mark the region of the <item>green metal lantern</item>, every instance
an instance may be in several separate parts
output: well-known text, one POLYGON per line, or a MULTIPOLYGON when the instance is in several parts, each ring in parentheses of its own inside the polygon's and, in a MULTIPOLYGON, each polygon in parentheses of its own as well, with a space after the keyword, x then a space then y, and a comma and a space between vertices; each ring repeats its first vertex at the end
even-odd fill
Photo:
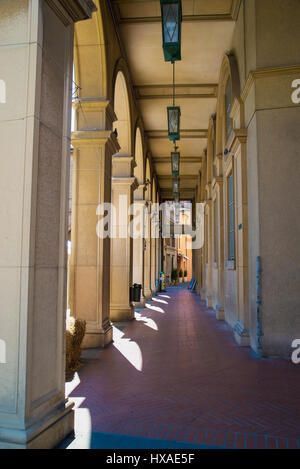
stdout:
POLYGON ((180 164, 180 153, 178 152, 171 152, 171 159, 172 175, 173 177, 177 177, 179 176, 180 164))
POLYGON ((173 178, 173 193, 174 197, 177 196, 179 196, 180 189, 179 184, 179 178, 177 177, 175 178, 173 178))
POLYGON ((181 0, 160 0, 161 7, 162 25, 163 48, 165 61, 174 63, 176 61, 181 60, 181 31, 182 11, 181 0))
POLYGON ((168 135, 170 140, 174 142, 177 140, 180 140, 180 114, 181 116, 180 107, 178 106, 174 106, 170 107, 167 107, 168 125, 168 135))

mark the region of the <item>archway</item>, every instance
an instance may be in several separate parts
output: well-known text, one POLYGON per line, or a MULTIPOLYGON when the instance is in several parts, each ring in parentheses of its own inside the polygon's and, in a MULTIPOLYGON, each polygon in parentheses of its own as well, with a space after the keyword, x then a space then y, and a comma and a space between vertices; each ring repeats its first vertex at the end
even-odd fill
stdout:
POLYGON ((144 252, 144 295, 146 299, 150 298, 152 297, 151 284, 151 198, 152 194, 151 187, 151 172, 150 168, 149 155, 147 155, 145 166, 145 198, 147 210, 146 208, 145 213, 145 229, 144 252))
MULTIPOLYGON (((134 218, 132 228, 133 226, 133 255, 132 259, 133 265, 133 283, 144 285, 144 221, 146 214, 146 209, 144 197, 144 151, 141 131, 139 126, 137 125, 135 135, 135 149, 134 156, 135 162, 134 175, 138 185, 134 192, 134 199, 133 212, 134 218)), ((142 288, 140 306, 144 306, 145 302, 142 288)))
POLYGON ((115 82, 114 95, 114 111, 116 115, 117 119, 114 123, 113 127, 117 132, 117 136, 120 147, 119 153, 124 154, 131 155, 131 125, 130 110, 127 87, 125 77, 123 72, 120 69, 117 73, 115 82))
POLYGON ((142 185, 144 182, 144 170, 143 145, 140 127, 137 127, 136 131, 135 142, 135 163, 134 174, 137 180, 139 185, 142 185))
POLYGON ((217 136, 216 140, 218 164, 218 186, 216 183, 215 198, 220 194, 223 210, 223 220, 219 218, 220 230, 223 226, 222 230, 224 249, 224 281, 223 285, 224 291, 224 316, 226 320, 234 329, 236 339, 240 345, 249 345, 249 305, 248 262, 248 235, 247 176, 245 142, 236 137, 235 128, 233 121, 234 104, 240 100, 240 84, 238 66, 233 54, 224 56, 220 73, 217 109, 217 136))
POLYGON ((156 182, 153 176, 151 187, 151 202, 152 200, 151 209, 151 289, 153 293, 156 293, 157 259, 157 238, 156 240, 157 232, 157 227, 156 225, 158 212, 157 214, 156 197, 157 192, 156 187, 156 182))

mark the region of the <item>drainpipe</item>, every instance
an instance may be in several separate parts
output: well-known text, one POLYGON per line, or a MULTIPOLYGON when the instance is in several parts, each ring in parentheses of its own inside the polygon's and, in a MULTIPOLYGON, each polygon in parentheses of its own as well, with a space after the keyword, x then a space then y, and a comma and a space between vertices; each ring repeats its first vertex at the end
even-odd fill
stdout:
POLYGON ((257 346, 259 354, 261 354, 262 347, 261 338, 263 335, 262 329, 261 312, 261 274, 262 270, 261 265, 261 257, 257 255, 256 262, 256 267, 257 289, 257 297, 256 301, 257 307, 257 346))

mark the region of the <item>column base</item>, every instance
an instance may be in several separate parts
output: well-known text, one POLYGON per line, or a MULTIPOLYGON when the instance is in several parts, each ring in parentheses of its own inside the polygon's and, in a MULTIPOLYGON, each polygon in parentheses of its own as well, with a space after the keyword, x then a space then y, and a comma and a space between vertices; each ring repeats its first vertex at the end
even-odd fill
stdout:
POLYGON ((149 288, 149 290, 144 290, 144 296, 145 300, 148 300, 152 298, 152 292, 149 288))
POLYGON ((238 321, 234 327, 233 332, 234 330, 234 337, 239 346, 243 347, 250 346, 250 340, 249 331, 243 327, 243 325, 241 321, 238 321))
POLYGON ((223 307, 220 305, 216 305, 215 309, 216 319, 220 321, 224 321, 225 319, 225 315, 223 307))
POLYGON ((62 407, 59 407, 27 429, 23 430, 17 429, 0 427, 0 449, 53 449, 71 433, 74 432, 74 415, 73 408, 74 404, 69 402, 62 407))
POLYGON ((133 302, 133 305, 135 309, 141 309, 145 308, 145 298, 144 298, 142 299, 141 300, 141 301, 137 303, 135 302, 133 302))
POLYGON ((113 340, 113 331, 112 326, 109 320, 103 325, 102 329, 98 330, 99 331, 88 330, 86 331, 82 344, 82 348, 86 349, 91 348, 96 348, 101 347, 103 348, 110 344, 113 340))
POLYGON ((128 307, 124 307, 112 306, 110 309, 110 319, 112 322, 116 322, 129 321, 133 319, 134 319, 134 308, 132 305, 128 307))
POLYGON ((208 308, 212 308, 212 297, 209 295, 207 295, 206 298, 206 305, 208 308))

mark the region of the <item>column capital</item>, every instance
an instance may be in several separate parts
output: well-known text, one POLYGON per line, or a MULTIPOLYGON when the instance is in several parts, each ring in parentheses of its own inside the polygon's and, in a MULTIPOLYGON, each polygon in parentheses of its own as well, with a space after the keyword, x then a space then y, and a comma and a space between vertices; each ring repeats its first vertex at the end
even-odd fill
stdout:
POLYGON ((134 191, 138 184, 137 179, 134 177, 112 177, 112 183, 114 187, 118 186, 122 187, 123 186, 130 186, 134 191))
POLYGON ((144 200, 144 193, 146 188, 145 184, 138 184, 138 186, 135 191, 134 194, 134 200, 136 201, 140 200, 144 200))
POLYGON ((112 152, 113 152, 119 149, 119 145, 117 139, 115 135, 112 131, 108 130, 84 130, 72 132, 71 138, 71 142, 74 147, 75 148, 82 145, 87 146, 95 146, 102 145, 108 143, 112 146, 112 152))
POLYGON ((79 131, 83 127, 85 127, 81 130, 89 130, 85 128, 90 126, 90 129, 105 130, 111 130, 113 122, 117 120, 117 117, 109 100, 98 97, 84 97, 75 99, 73 103, 73 108, 77 115, 77 124, 79 131))
POLYGON ((134 199, 134 204, 141 205, 146 205, 147 203, 148 202, 144 199, 134 199))
POLYGON ((93 12, 97 10, 96 6, 93 0, 46 0, 46 2, 50 7, 60 18, 65 25, 76 22, 91 18, 93 12))
POLYGON ((118 152, 112 156, 112 174, 113 178, 131 178, 133 173, 133 163, 134 159, 133 156, 126 153, 122 153, 118 152))
POLYGON ((214 178, 212 182, 212 187, 214 191, 218 185, 221 186, 223 185, 223 176, 218 176, 214 177, 214 178))

